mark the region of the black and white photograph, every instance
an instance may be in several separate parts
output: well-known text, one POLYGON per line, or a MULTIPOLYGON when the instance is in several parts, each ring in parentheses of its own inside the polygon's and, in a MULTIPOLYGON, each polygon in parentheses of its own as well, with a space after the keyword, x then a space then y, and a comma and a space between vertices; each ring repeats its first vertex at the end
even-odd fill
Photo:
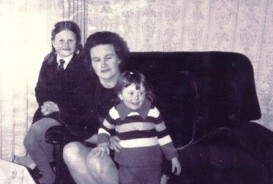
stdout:
POLYGON ((273 0, 79 0, 0 0, 0 184, 273 184, 273 0))

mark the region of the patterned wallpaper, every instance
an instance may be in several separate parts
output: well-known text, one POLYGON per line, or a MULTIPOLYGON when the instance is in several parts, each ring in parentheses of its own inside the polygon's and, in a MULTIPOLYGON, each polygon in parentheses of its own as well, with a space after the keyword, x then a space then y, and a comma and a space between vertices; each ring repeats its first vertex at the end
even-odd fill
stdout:
POLYGON ((1 31, 0 54, 1 58, 0 65, 0 131, 1 135, 0 146, 0 157, 11 161, 14 155, 25 156, 25 150, 22 144, 23 137, 31 123, 32 116, 37 106, 34 95, 34 89, 42 59, 50 48, 50 32, 55 22, 64 19, 72 19, 80 25, 84 39, 90 34, 96 31, 110 30, 118 33, 126 39, 131 51, 228 51, 244 53, 250 59, 254 67, 256 86, 262 112, 262 118, 257 122, 273 130, 273 29, 273 0, 148 0, 59 0, 54 1, 32 0, 17 1, 1 0, 0 5, 0 20, 4 23, 4 27, 1 31), (16 63, 17 69, 13 70, 16 63), (8 37, 11 33, 14 37, 8 37))

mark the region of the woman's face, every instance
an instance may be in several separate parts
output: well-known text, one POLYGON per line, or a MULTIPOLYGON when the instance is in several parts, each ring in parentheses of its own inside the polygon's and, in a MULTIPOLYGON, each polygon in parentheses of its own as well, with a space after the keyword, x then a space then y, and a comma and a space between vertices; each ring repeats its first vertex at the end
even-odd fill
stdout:
POLYGON ((63 30, 55 35, 55 39, 53 41, 52 39, 52 44, 56 51, 56 52, 60 57, 64 58, 69 56, 73 54, 75 54, 74 53, 76 49, 76 37, 74 33, 72 31, 68 30, 63 30))
POLYGON ((114 45, 108 44, 104 44, 102 45, 98 45, 90 49, 91 60, 92 66, 96 74, 99 78, 100 80, 109 81, 110 81, 117 78, 119 75, 120 74, 119 65, 121 62, 117 55, 113 46, 114 45))

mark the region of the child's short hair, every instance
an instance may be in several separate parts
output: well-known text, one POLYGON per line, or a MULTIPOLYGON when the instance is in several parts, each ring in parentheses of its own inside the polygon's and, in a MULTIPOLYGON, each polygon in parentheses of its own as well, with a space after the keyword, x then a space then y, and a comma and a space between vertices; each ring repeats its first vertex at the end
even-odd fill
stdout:
POLYGON ((155 98, 155 96, 150 86, 148 84, 145 75, 138 71, 134 71, 136 70, 132 71, 124 71, 120 76, 115 87, 115 90, 116 94, 117 94, 123 90, 125 88, 131 85, 131 84, 135 84, 137 88, 138 89, 139 89, 141 84, 144 86, 146 93, 146 98, 152 103, 154 102, 155 98))

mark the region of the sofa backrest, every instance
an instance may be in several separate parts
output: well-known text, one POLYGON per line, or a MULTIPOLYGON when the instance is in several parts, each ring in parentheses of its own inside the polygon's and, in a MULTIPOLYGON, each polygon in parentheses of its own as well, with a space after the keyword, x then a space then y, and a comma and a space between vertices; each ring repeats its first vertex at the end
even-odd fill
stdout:
POLYGON ((260 109, 255 88, 253 69, 249 59, 245 56, 239 53, 221 52, 132 52, 127 60, 125 68, 129 70, 137 70, 144 73, 153 88, 156 95, 157 105, 160 110, 172 136, 177 144, 185 144, 190 140, 194 132, 202 135, 214 128, 225 126, 226 127, 235 122, 244 122, 259 119, 261 115, 260 109))

